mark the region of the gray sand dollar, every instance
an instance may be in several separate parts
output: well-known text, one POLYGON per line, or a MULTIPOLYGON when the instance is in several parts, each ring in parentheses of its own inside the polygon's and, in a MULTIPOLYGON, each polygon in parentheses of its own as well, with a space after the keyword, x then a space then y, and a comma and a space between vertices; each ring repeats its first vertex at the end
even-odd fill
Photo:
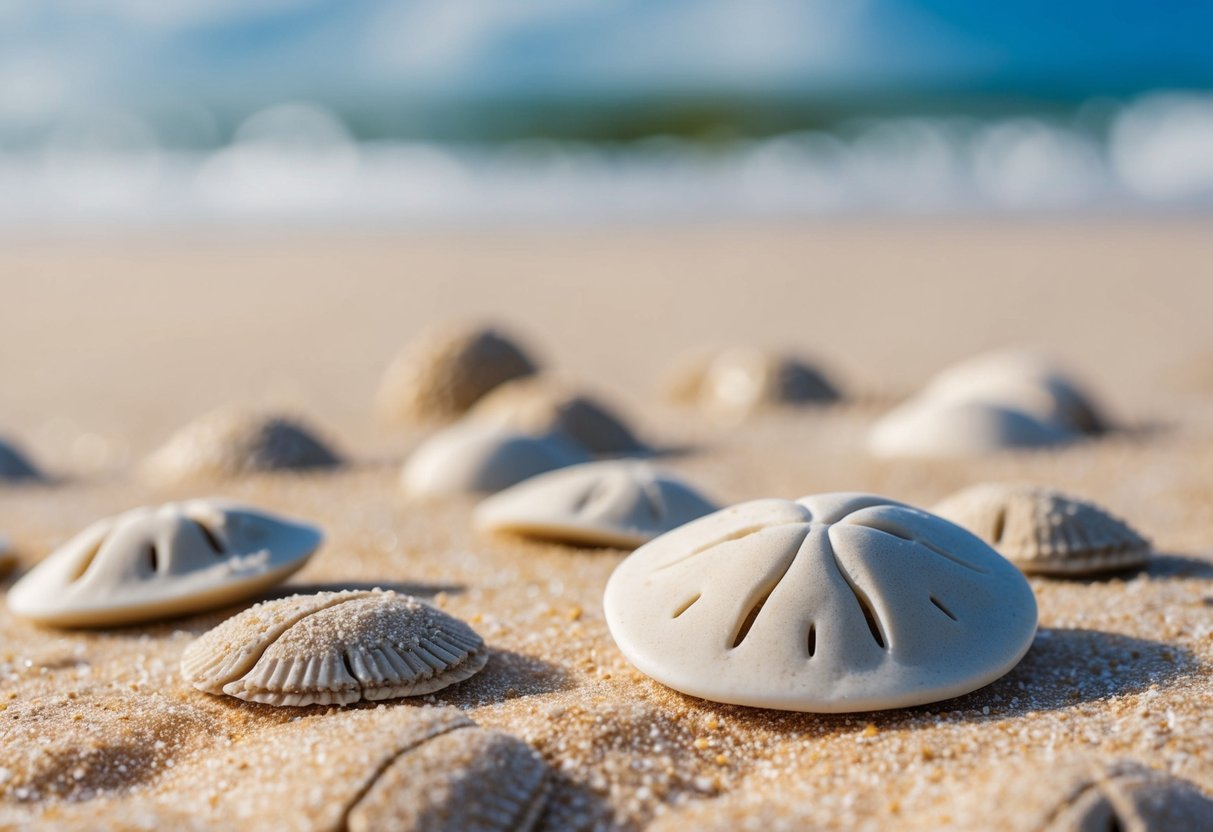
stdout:
POLYGON ((769 499, 742 503, 687 524, 641 547, 621 563, 609 579, 604 598, 606 620, 614 639, 630 662, 647 675, 677 690, 711 700, 742 705, 817 712, 853 712, 909 706, 955 697, 990 683, 1011 670, 1031 645, 1037 622, 1036 600, 1022 573, 970 532, 926 512, 872 494, 821 494, 796 501, 769 499))
POLYGON ((39 563, 10 589, 6 603, 16 615, 41 623, 60 626, 97 627, 141 622, 211 609, 252 597, 300 569, 324 539, 318 528, 225 500, 195 500, 136 509, 92 524, 39 563))

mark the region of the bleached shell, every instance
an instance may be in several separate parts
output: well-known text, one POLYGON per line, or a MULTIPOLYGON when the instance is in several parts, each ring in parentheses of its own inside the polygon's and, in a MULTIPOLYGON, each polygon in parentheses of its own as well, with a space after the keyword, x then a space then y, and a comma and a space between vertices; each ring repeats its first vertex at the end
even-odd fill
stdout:
POLYGON ((92 524, 39 563, 10 589, 6 600, 13 614, 54 626, 97 627, 148 621, 216 608, 254 596, 301 568, 323 539, 320 529, 231 502, 220 500, 194 500, 135 509, 92 524))
POLYGON ((407 424, 448 422, 465 413, 477 400, 502 383, 534 373, 537 365, 509 336, 494 328, 473 324, 455 323, 434 328, 424 332, 395 358, 386 371, 377 394, 377 407, 382 420, 407 424))
POLYGON ((1096 433, 1106 428, 1107 421, 1096 404, 1076 379, 1045 356, 1030 350, 1002 350, 977 355, 943 370, 928 384, 921 394, 924 398, 951 402, 974 401, 988 402, 1024 412, 1045 423, 1085 433, 1096 433))
POLYGON ((300 595, 264 602, 234 616, 188 645, 182 659, 182 676, 196 688, 214 694, 223 693, 247 701, 284 706, 340 704, 427 694, 467 679, 483 668, 489 656, 481 638, 465 623, 411 597, 389 591, 376 590, 300 595))
POLYGON ((694 696, 733 704, 818 712, 853 712, 916 705, 954 697, 988 684, 1013 668, 1031 644, 1037 620, 1034 594, 1021 573, 978 538, 941 518, 873 494, 824 494, 793 501, 770 499, 738 504, 683 526, 637 549, 612 573, 604 597, 605 618, 616 642, 631 664, 661 683, 694 696))
POLYGON ((506 429, 528 434, 541 435, 557 432, 564 434, 595 454, 628 454, 643 451, 645 447, 621 419, 605 405, 590 395, 580 392, 569 384, 545 376, 534 376, 507 382, 485 395, 471 410, 469 418, 506 429))
POLYGON ((309 426, 296 418, 236 407, 224 407, 206 414, 183 427, 149 457, 144 470, 153 480, 174 481, 229 478, 265 471, 331 468, 340 464, 340 457, 323 442, 309 426))
POLYGON ((1026 485, 988 483, 962 490, 934 506, 933 512, 967 529, 983 539, 1028 574, 1083 575, 1117 570, 1144 565, 1150 555, 1151 543, 1124 522, 1096 505, 1049 488, 1026 485))
POLYGON ((954 402, 917 398, 906 402, 883 416, 871 429, 868 439, 868 449, 873 455, 883 457, 950 457, 985 454, 1004 450, 1053 447, 1077 440, 1079 434, 1053 424, 1043 422, 1024 412, 985 402, 954 402))
POLYGON ((706 410, 732 416, 743 416, 764 407, 837 401, 840 397, 838 391, 817 368, 794 357, 752 348, 734 348, 700 354, 680 360, 671 372, 666 384, 670 397, 677 401, 695 402, 706 410))
POLYGON ((588 461, 590 455, 573 441, 559 434, 533 436, 504 430, 495 426, 464 422, 447 428, 433 435, 414 451, 405 464, 401 476, 401 486, 406 493, 417 496, 426 496, 496 492, 541 473, 588 461))
POLYGON ((547 801, 549 767, 523 741, 501 732, 469 728, 443 733, 398 758, 378 778, 347 815, 349 832, 371 832, 384 829, 429 830, 460 830, 464 832, 509 832, 534 829, 547 801))
POLYGON ((715 506, 689 485, 645 462, 616 460, 587 463, 554 471, 531 478, 484 500, 477 509, 473 519, 478 529, 488 532, 504 532, 591 545, 632 548, 683 524, 716 510, 715 506))
POLYGON ((37 481, 43 478, 41 474, 18 448, 13 444, 0 438, 0 484, 8 482, 37 481))

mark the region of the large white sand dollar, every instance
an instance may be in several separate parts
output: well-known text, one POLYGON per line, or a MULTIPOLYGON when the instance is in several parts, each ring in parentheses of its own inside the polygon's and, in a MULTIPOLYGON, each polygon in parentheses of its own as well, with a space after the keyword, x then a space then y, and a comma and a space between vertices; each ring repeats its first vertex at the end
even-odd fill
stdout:
POLYGON ((97 627, 141 622, 214 608, 252 597, 301 568, 323 539, 320 529, 227 501, 195 500, 136 509, 92 524, 38 564, 9 590, 6 602, 13 613, 40 623, 61 626, 97 627))
POLYGON ((688 484, 646 462, 620 460, 587 463, 549 472, 522 482, 483 501, 477 509, 474 520, 478 529, 491 532, 506 532, 525 536, 601 546, 636 547, 661 534, 716 510, 715 506, 688 484))
POLYGON ((439 431, 417 448, 405 463, 401 476, 401 486, 411 496, 434 496, 496 492, 541 473, 589 461, 589 453, 576 443, 558 434, 535 436, 514 432, 491 425, 464 422, 439 431))
POLYGON ((684 693, 731 704, 816 712, 853 712, 917 705, 958 696, 990 683, 1012 669, 1030 646, 1038 619, 1032 590, 1018 570, 970 532, 926 512, 871 494, 838 493, 793 500, 769 499, 738 504, 688 524, 643 546, 621 563, 609 580, 604 599, 606 621, 615 640, 631 664, 658 681, 684 693))

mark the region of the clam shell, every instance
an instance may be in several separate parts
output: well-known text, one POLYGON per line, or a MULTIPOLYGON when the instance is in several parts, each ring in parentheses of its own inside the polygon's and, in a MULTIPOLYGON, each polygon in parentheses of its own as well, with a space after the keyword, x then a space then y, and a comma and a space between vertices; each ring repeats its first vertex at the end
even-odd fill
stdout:
POLYGON ((726 415, 743 416, 765 407, 838 401, 839 392, 817 368, 794 357, 752 348, 733 348, 714 352, 703 353, 680 360, 670 374, 666 384, 668 394, 673 400, 696 403, 706 410, 726 415))
POLYGON ((638 453, 646 448, 619 417, 597 399, 578 391, 568 384, 542 375, 506 382, 486 395, 472 409, 468 417, 484 423, 519 432, 537 435, 559 432, 572 439, 593 453, 606 455, 638 453))
POLYGON ((303 422, 289 417, 236 407, 225 407, 208 413, 180 429, 145 462, 145 471, 152 479, 164 481, 231 478, 263 471, 331 468, 340 464, 340 458, 303 422))
POLYGON ((616 460, 587 463, 542 474, 520 483, 483 501, 475 512, 474 521, 479 530, 489 532, 507 532, 526 536, 591 545, 634 548, 674 528, 716 510, 715 506, 686 483, 645 462, 616 460))
POLYGON ((43 479, 42 475, 15 445, 0 438, 0 485, 7 482, 38 481, 43 479))
POLYGON ((1083 433, 1097 433, 1107 428, 1107 421, 1100 408, 1077 380, 1047 357, 1030 350, 1003 350, 973 356, 942 371, 924 388, 923 397, 941 401, 980 401, 999 405, 1024 412, 1043 422, 1083 433))
POLYGON ((868 451, 878 457, 951 457, 977 455, 1012 449, 1053 447, 1073 441, 1080 435, 1052 423, 1043 422, 1025 412, 986 402, 959 402, 915 398, 895 408, 875 423, 868 437, 868 451))
POLYGON ((247 701, 283 706, 340 704, 427 694, 467 679, 484 667, 489 655, 480 637, 465 623, 411 597, 387 590, 317 593, 263 602, 225 621, 190 644, 182 656, 182 676, 196 688, 214 694, 226 694, 247 701))
POLYGON ((137 509, 94 523, 48 556, 11 588, 6 599, 12 613, 47 625, 79 627, 97 627, 142 622, 215 608, 254 596, 300 569, 323 539, 320 529, 223 500, 193 500, 137 509))
POLYGON ((507 431, 491 425, 460 423, 436 433, 414 451, 405 464, 401 476, 401 485, 405 492, 417 496, 425 496, 496 492, 536 475, 571 465, 589 461, 589 454, 580 446, 559 434, 534 436, 507 431))
POLYGON ((633 666, 669 687, 704 699, 742 705, 817 712, 852 712, 910 706, 951 698, 988 684, 1013 668, 1032 643, 1037 619, 1035 598, 1024 576, 976 536, 940 518, 873 494, 824 494, 793 501, 770 499, 739 504, 692 522, 645 544, 622 562, 609 579, 604 598, 605 619, 617 644, 633 666))
POLYGON ((451 421, 463 414, 481 397, 504 382, 536 373, 536 364, 509 336, 495 328, 456 322, 424 332, 395 358, 386 371, 377 394, 377 408, 383 421, 409 424, 451 421))
POLYGON ((967 529, 983 539, 1027 574, 1084 575, 1142 566, 1149 558, 1151 543, 1124 522, 1096 505, 1049 488, 1026 485, 989 483, 971 487, 955 494, 933 507, 933 512, 967 529))

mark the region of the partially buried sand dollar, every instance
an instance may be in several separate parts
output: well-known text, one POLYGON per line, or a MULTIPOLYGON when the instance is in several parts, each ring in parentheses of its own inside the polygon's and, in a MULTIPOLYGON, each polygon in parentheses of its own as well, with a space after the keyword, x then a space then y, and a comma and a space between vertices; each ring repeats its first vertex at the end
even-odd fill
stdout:
POLYGON ((508 429, 533 434, 561 433, 576 441, 592 453, 606 455, 633 454, 645 451, 645 446, 619 416, 600 400, 566 382, 544 376, 534 376, 507 382, 484 396, 471 410, 469 418, 508 429))
POLYGON ((1107 428, 1108 420, 1089 393, 1074 376, 1042 353, 1026 349, 1006 349, 975 355, 944 369, 931 380, 921 393, 922 397, 940 401, 982 401, 1025 412, 1043 422, 1083 433, 1099 433, 1107 428))
POLYGON ((865 494, 824 494, 798 500, 766 499, 736 505, 687 524, 641 547, 621 563, 608 582, 604 599, 606 621, 623 654, 641 671, 672 688, 702 698, 734 704, 816 712, 852 712, 910 706, 951 698, 988 684, 1012 669, 1032 643, 1037 619, 1035 597, 1020 571, 974 535, 936 516, 881 497, 865 494))
POLYGON ((1059 425, 1042 421, 1028 413, 1001 405, 982 401, 957 401, 916 398, 906 402, 884 415, 872 428, 868 438, 868 451, 877 457, 953 457, 974 456, 1010 450, 1052 448, 1075 440, 1082 435, 1059 425))
POLYGON ((404 465, 401 475, 401 487, 411 496, 433 496, 497 492, 541 473, 589 461, 589 454, 584 448, 560 434, 537 436, 515 432, 492 425, 463 422, 436 433, 415 449, 404 465))
POLYGON ((932 508, 933 512, 967 529, 983 539, 1026 573, 1050 575, 1089 575, 1143 566, 1151 554, 1150 542, 1125 523, 1094 504, 1065 494, 1054 489, 1030 485, 987 483, 968 488, 949 497, 932 508))
POLYGON ((380 590, 317 593, 263 602, 231 618, 189 644, 182 657, 182 676, 196 688, 214 694, 226 694, 243 700, 281 706, 340 704, 428 694, 469 678, 485 666, 489 654, 481 638, 464 622, 406 595, 380 590))
POLYGON ((179 430, 145 462, 144 471, 151 479, 163 481, 180 481, 196 479, 221 479, 268 471, 323 469, 341 464, 340 456, 300 419, 274 413, 240 407, 224 407, 206 414, 179 430))
POLYGON ((211 609, 249 598, 284 579, 302 567, 324 538, 318 528, 228 501, 218 500, 195 500, 135 509, 93 524, 48 556, 11 588, 6 599, 12 613, 43 624, 78 627, 97 627, 142 622, 211 609))
POLYGON ((464 414, 477 400, 502 383, 534 373, 537 368, 535 363, 511 337, 496 327, 466 323, 450 323, 424 331, 396 357, 385 372, 376 398, 380 418, 389 423, 418 424, 449 422, 464 414))
POLYGON ((699 352, 682 357, 668 374, 666 381, 667 394, 673 400, 697 405, 709 412, 739 418, 764 408, 791 405, 830 403, 840 399, 839 392, 820 370, 809 363, 794 356, 754 348, 742 347, 715 351, 699 352))
POLYGON ((685 482, 643 461, 620 460, 587 463, 539 475, 486 499, 478 507, 473 520, 480 531, 506 532, 530 537, 599 546, 635 547, 718 508, 685 482))

